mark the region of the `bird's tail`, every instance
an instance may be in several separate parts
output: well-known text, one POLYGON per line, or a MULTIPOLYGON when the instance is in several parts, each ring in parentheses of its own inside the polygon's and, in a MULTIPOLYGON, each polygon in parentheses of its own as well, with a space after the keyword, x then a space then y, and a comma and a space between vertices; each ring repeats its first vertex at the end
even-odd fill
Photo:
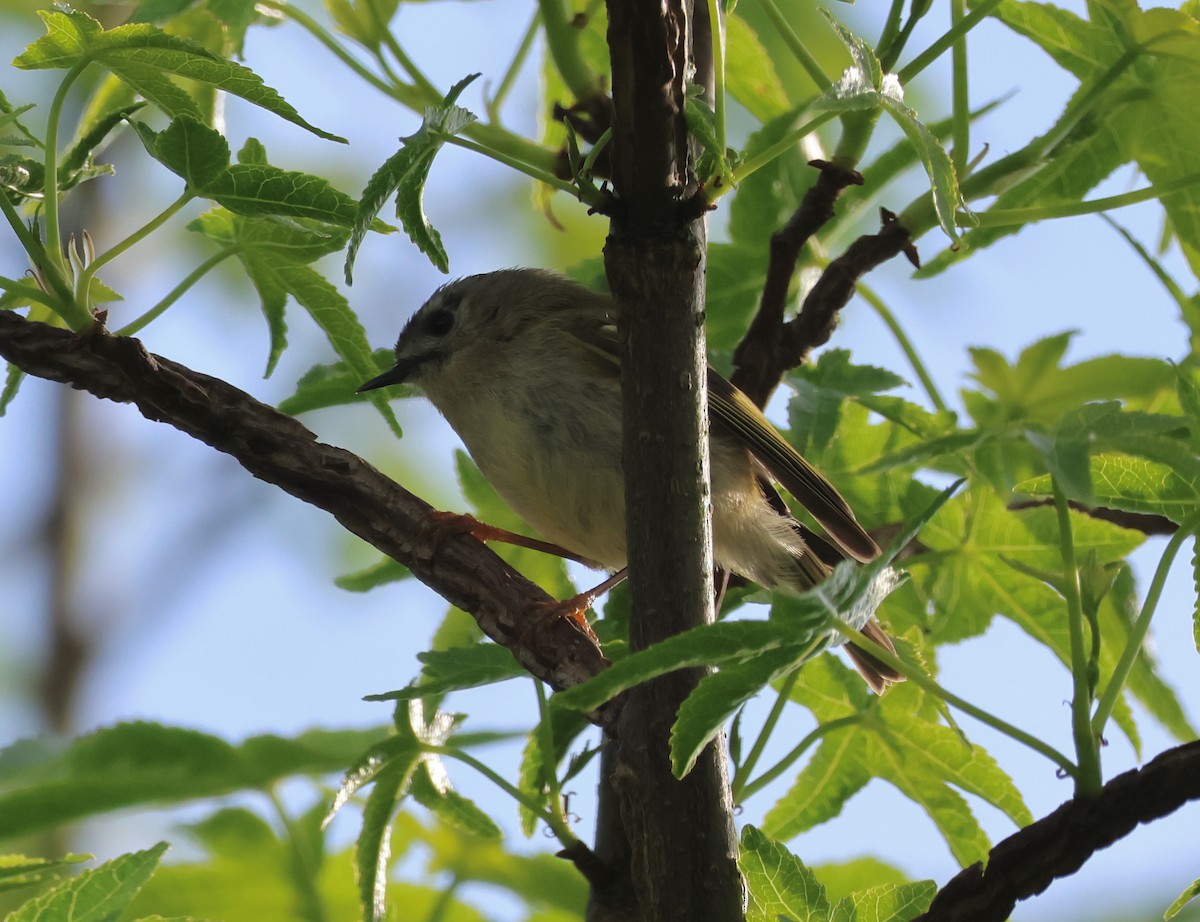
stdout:
MULTIPOLYGON (((796 559, 800 582, 804 588, 811 588, 826 578, 836 564, 842 560, 842 556, 830 542, 799 523, 795 523, 809 551, 796 559)), ((845 644, 846 652, 852 663, 875 693, 880 695, 891 685, 904 681, 905 677, 896 670, 880 660, 863 647, 850 641, 845 644)), ((860 631, 861 635, 892 653, 896 652, 893 642, 876 620, 872 617, 860 631)))

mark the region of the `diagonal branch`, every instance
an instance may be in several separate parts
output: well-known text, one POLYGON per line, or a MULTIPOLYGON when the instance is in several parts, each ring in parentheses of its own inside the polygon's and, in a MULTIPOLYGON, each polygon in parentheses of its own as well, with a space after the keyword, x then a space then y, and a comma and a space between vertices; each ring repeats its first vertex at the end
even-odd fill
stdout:
POLYGON ((1049 815, 1014 834, 991 850, 985 870, 979 862, 965 869, 938 891, 928 911, 913 922, 1005 922, 1018 901, 1043 892, 1055 879, 1073 874, 1095 853, 1130 833, 1137 825, 1157 820, 1191 801, 1200 800, 1200 740, 1167 750, 1143 767, 1122 774, 1107 782, 1096 797, 1071 799, 1049 815))
POLYGON ((787 297, 801 251, 809 239, 834 216, 834 205, 847 186, 863 184, 862 176, 856 171, 822 160, 813 160, 808 164, 820 172, 817 181, 805 194, 798 208, 784 225, 772 234, 768 268, 758 311, 734 354, 735 371, 732 381, 762 407, 779 380, 778 349, 785 325, 784 320, 787 297))
POLYGON ((732 381, 758 404, 763 407, 785 372, 801 363, 812 349, 827 342, 836 324, 838 312, 848 303, 860 276, 901 252, 915 265, 919 265, 917 255, 908 233, 891 212, 881 208, 882 229, 879 234, 864 236, 853 243, 842 256, 832 262, 808 295, 798 316, 788 323, 783 322, 787 295, 803 245, 833 216, 836 200, 847 186, 862 183, 862 176, 857 172, 827 161, 815 160, 809 164, 821 171, 817 182, 809 189, 796 212, 771 238, 769 267, 758 311, 734 355, 735 372, 732 381))
MULTIPOLYGON (((446 600, 472 614, 485 634, 508 648, 525 669, 557 690, 576 685, 597 674, 608 665, 599 648, 572 619, 553 614, 552 599, 474 538, 437 528, 435 510, 350 452, 320 442, 302 424, 227 383, 147 352, 137 339, 112 336, 102 330, 81 335, 25 319, 11 311, 0 311, 0 355, 29 374, 68 384, 103 398, 136 405, 145 417, 170 425, 233 457, 254 476, 332 514, 346 528, 405 566, 446 600)), ((615 714, 603 710, 595 719, 608 727, 615 714)))

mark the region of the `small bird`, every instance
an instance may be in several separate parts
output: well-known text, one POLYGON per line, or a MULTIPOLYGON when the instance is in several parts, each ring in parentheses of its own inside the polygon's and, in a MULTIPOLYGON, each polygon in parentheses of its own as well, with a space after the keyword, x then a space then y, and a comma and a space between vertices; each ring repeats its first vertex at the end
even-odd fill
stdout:
MULTIPOLYGON (((613 572, 625 568, 627 560, 622 453, 622 419, 616 301, 544 270, 517 268, 458 279, 438 289, 407 323, 396 342, 394 367, 360 386, 360 392, 403 382, 417 385, 456 431, 486 480, 531 527, 587 564, 613 572)), ((880 553, 839 493, 780 435, 748 397, 710 368, 708 372, 714 558, 718 566, 770 589, 799 595, 825 578, 842 554, 866 562, 880 553), (781 483, 824 529, 841 553, 791 516, 771 481, 781 483)), ((877 694, 904 677, 852 643, 846 647, 854 663, 877 694)), ((876 621, 869 620, 862 633, 891 651, 895 648, 876 621)))

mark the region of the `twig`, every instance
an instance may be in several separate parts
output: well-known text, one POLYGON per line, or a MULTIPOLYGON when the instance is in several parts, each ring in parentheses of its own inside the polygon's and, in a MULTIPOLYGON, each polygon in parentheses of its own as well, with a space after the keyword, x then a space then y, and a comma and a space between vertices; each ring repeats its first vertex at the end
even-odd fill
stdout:
MULTIPOLYGON (((1111 523, 1127 529, 1136 530, 1148 536, 1175 534, 1179 527, 1177 523, 1161 515, 1135 512, 1104 507, 1091 507, 1069 500, 1068 504, 1071 509, 1095 519, 1111 523)), ((1046 498, 1011 503, 1008 508, 1013 511, 1053 505, 1053 499, 1046 498)))
MULTIPOLYGON (((891 211, 881 209, 882 229, 878 234, 859 237, 842 255, 829 264, 806 298, 799 314, 787 324, 782 322, 783 308, 794 260, 787 267, 782 266, 783 255, 776 256, 776 238, 786 231, 806 208, 803 203, 795 216, 772 240, 772 254, 762 304, 745 338, 735 353, 736 370, 734 380, 758 405, 763 406, 785 371, 802 363, 812 349, 828 341, 836 325, 838 312, 848 303, 861 276, 901 252, 916 266, 919 260, 908 232, 891 211)), ((823 222, 832 214, 833 199, 828 199, 829 214, 824 218, 815 212, 810 216, 823 222)))
POLYGON ((979 862, 961 872, 940 889, 928 911, 913 922, 1005 922, 1018 901, 1043 892, 1055 879, 1073 874, 1097 851, 1108 846, 1130 833, 1137 825, 1157 820, 1191 801, 1200 799, 1200 742, 1192 742, 1164 752, 1142 768, 1123 773, 1104 785, 1095 797, 1071 799, 1049 815, 1004 840, 991 850, 986 868, 979 862))
POLYGON ((817 182, 809 189, 794 214, 771 238, 769 265, 758 312, 734 354, 735 371, 732 381, 762 407, 777 383, 783 369, 779 364, 778 352, 784 329, 784 314, 788 293, 799 256, 807 240, 834 216, 834 203, 845 188, 862 182, 861 174, 822 160, 812 160, 809 165, 820 171, 817 182))

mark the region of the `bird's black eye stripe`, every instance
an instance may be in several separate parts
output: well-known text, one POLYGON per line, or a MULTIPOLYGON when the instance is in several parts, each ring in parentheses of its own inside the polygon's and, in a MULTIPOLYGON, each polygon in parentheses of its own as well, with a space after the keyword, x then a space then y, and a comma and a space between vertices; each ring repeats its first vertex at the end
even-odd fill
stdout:
POLYGON ((449 333, 454 324, 454 315, 451 311, 444 308, 438 308, 430 313, 426 318, 423 324, 424 332, 429 335, 440 337, 449 333))

